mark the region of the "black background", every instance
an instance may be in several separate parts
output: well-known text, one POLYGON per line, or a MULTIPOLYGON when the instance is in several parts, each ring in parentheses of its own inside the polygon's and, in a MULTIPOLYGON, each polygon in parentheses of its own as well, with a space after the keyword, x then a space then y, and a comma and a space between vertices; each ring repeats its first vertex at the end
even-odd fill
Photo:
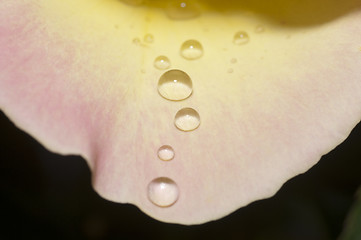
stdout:
POLYGON ((196 226, 186 226, 161 223, 145 215, 136 206, 113 203, 100 198, 90 187, 90 172, 84 160, 75 156, 60 156, 49 152, 28 135, 18 129, 0 112, 0 198, 1 208, 0 239, 204 239, 244 239, 248 240, 259 239, 296 240, 300 239, 317 240, 336 239, 342 230, 344 220, 352 204, 356 190, 361 183, 361 124, 357 126, 346 141, 321 159, 320 163, 307 172, 287 182, 277 194, 272 198, 255 202, 220 220, 196 226))

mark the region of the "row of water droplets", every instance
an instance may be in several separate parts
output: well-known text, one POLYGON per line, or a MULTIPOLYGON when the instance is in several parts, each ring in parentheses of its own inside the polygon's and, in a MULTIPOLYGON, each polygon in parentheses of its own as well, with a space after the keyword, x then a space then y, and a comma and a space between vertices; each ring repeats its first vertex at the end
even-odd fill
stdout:
MULTIPOLYGON (((167 56, 161 55, 154 59, 154 67, 159 70, 166 70, 160 77, 158 81, 158 93, 164 98, 171 101, 181 101, 190 97, 193 92, 193 85, 191 77, 184 71, 177 69, 167 70, 171 67, 171 61, 167 56)), ((178 186, 175 181, 167 177, 158 177, 149 183, 147 192, 149 200, 156 205, 162 207, 168 207, 173 205, 178 200, 179 194, 178 186)), ((174 121, 176 128, 182 131, 189 132, 198 128, 200 124, 200 115, 195 109, 187 107, 181 109, 175 114, 174 121)), ((204 52, 202 45, 199 41, 191 39, 184 42, 180 48, 180 55, 187 60, 195 60, 201 58, 204 52)), ((175 155, 174 149, 169 145, 163 145, 158 150, 158 158, 163 161, 169 161, 174 159, 175 155)), ((236 45, 242 45, 247 44, 250 40, 249 35, 244 31, 237 31, 233 37, 233 43, 236 45)), ((155 40, 152 35, 148 34, 144 36, 144 42, 151 43, 155 40)), ((256 31, 260 32, 264 30, 262 26, 257 26, 256 31)), ((232 58, 230 63, 236 63, 238 59, 232 58)), ((227 72, 231 73, 230 68, 227 72)))
MULTIPOLYGON (((181 101, 190 97, 193 92, 193 85, 191 77, 184 71, 177 69, 168 70, 171 67, 171 61, 167 56, 161 55, 156 57, 153 64, 156 69, 161 70, 167 70, 160 77, 158 81, 158 93, 165 99, 172 101, 181 101)), ((157 206, 162 207, 167 207, 171 206, 178 200, 179 194, 179 188, 175 181, 167 177, 157 177, 148 184, 147 194, 150 201, 157 206)), ((198 128, 200 124, 200 115, 195 109, 187 107, 181 109, 175 114, 174 121, 175 127, 179 130, 186 132, 192 131, 198 128)), ((174 1, 168 10, 168 16, 172 19, 187 19, 195 17, 198 13, 195 8, 189 7, 188 3, 184 1, 174 1)), ((180 48, 180 55, 187 60, 195 60, 201 58, 204 52, 202 44, 198 40, 191 39, 184 42, 180 48)), ((172 161, 175 157, 175 150, 169 145, 163 145, 158 150, 158 158, 163 161, 172 161)), ((237 31, 233 36, 233 43, 236 45, 245 45, 250 41, 250 37, 246 31, 237 31)), ((154 36, 150 34, 146 34, 143 39, 144 43, 149 44, 154 43, 154 36)), ((135 5, 140 5, 144 0, 124 0, 135 5)), ((255 29, 256 34, 264 31, 263 26, 259 25, 255 29)), ((141 45, 141 40, 135 37, 132 42, 137 45, 141 45)), ((236 63, 238 59, 232 58, 230 63, 236 63)), ((229 69, 227 73, 232 73, 234 69, 229 69)))
MULTIPOLYGON (((193 92, 193 85, 191 77, 184 71, 177 69, 168 70, 171 65, 169 58, 165 56, 161 55, 154 60, 154 67, 160 70, 167 70, 160 77, 158 81, 158 94, 165 99, 172 101, 182 101, 190 97, 193 92)), ((177 200, 179 196, 179 192, 178 185, 171 179, 167 177, 160 177, 151 181, 148 186, 148 197, 153 204, 162 207, 168 207, 174 204, 177 200)), ((187 107, 181 109, 175 114, 174 121, 175 127, 179 130, 186 132, 192 131, 198 128, 200 124, 200 115, 195 109, 187 107)), ((186 40, 180 48, 180 55, 187 60, 194 60, 200 58, 203 54, 203 46, 196 40, 186 40)), ((174 149, 168 145, 163 145, 158 150, 158 157, 160 160, 167 161, 174 159, 175 155, 174 149)))

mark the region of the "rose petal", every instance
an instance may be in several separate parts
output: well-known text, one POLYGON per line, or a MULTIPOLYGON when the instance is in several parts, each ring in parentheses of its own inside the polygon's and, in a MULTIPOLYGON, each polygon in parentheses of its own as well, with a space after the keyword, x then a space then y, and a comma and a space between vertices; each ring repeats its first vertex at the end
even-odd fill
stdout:
MULTIPOLYGON (((330 5, 314 20, 301 27, 286 13, 282 24, 245 14, 207 15, 187 21, 170 21, 159 8, 125 6, 117 1, 71 1, 39 0, 15 1, 3 0, 0 7, 0 108, 21 128, 26 130, 53 151, 64 154, 79 154, 85 157, 93 173, 93 185, 99 194, 112 201, 135 204, 148 214, 159 220, 187 224, 200 223, 221 217, 255 200, 272 196, 286 180, 309 169, 319 158, 345 139, 361 117, 361 46, 360 11, 351 11, 360 5, 360 1, 350 1, 337 11, 338 5, 330 5), (163 99, 157 92, 157 82, 163 72, 153 68, 153 60, 160 55, 166 55, 171 59, 172 67, 186 71, 193 80, 193 92, 191 97, 183 101, 174 102, 163 99), (154 178, 167 177, 173 179, 179 188, 179 199, 172 205, 165 208, 152 204, 147 195, 147 186, 154 178), (192 107, 200 113, 201 124, 195 131, 183 132, 174 127, 174 115, 182 107, 192 107), (179 55, 180 44, 189 39, 198 39, 205 51, 201 59, 189 61, 179 55), (168 162, 158 160, 157 149, 163 145, 170 145, 175 151, 175 158, 168 162), (233 34, 240 30, 248 31, 251 41, 244 46, 232 45, 233 34), (147 32, 153 34, 155 43, 133 42, 134 38, 142 39, 147 32), (254 33, 258 21, 265 25, 265 33, 254 33), (333 11, 340 12, 331 18, 328 14, 333 11)), ((270 9, 268 18, 274 15, 270 9)))

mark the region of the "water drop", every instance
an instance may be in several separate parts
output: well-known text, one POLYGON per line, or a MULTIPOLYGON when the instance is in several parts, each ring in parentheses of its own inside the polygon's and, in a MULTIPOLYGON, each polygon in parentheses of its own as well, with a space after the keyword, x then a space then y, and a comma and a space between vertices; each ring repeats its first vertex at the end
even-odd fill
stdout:
POLYGON ((164 161, 169 161, 173 159, 175 155, 174 151, 172 147, 168 145, 163 145, 163 146, 159 148, 158 153, 158 155, 159 159, 160 159, 164 161))
POLYGON ((139 38, 135 38, 132 40, 133 44, 138 45, 140 45, 140 39, 139 38))
POLYGON ((136 6, 141 5, 143 2, 143 0, 122 0, 122 2, 124 2, 126 4, 136 6))
POLYGON ((249 42, 249 37, 247 33, 243 31, 238 31, 234 36, 233 43, 237 45, 241 45, 245 44, 249 42))
POLYGON ((177 128, 183 131, 191 131, 197 129, 200 124, 200 116, 197 111, 192 108, 184 108, 180 110, 179 110, 175 116, 175 124, 177 128))
POLYGON ((261 33, 265 31, 265 28, 261 25, 257 25, 255 29, 256 34, 257 33, 261 33))
POLYGON ((151 202, 160 207, 168 207, 172 205, 178 200, 179 194, 179 190, 177 185, 172 179, 165 177, 160 177, 151 181, 148 186, 148 197, 151 202))
POLYGON ((184 1, 171 1, 166 9, 166 13, 170 19, 177 20, 186 20, 198 17, 200 15, 200 11, 199 8, 194 2, 186 1, 182 0, 184 1))
POLYGON ((181 57, 182 55, 185 59, 192 60, 200 58, 203 54, 203 48, 200 42, 196 40, 188 40, 184 42, 181 47, 181 57))
POLYGON ((229 61, 233 64, 237 63, 237 59, 235 58, 233 58, 229 61))
POLYGON ((233 73, 234 69, 233 71, 233 68, 230 68, 226 71, 229 73, 233 73))
POLYGON ((185 99, 189 97, 193 91, 191 78, 184 72, 183 71, 174 69, 175 70, 170 70, 164 73, 160 78, 158 84, 158 91, 161 96, 169 100, 177 101, 185 99))
POLYGON ((154 39, 153 35, 151 34, 146 34, 144 37, 144 42, 149 43, 153 43, 154 39))
POLYGON ((169 61, 168 57, 161 55, 162 56, 158 56, 154 61, 154 65, 157 69, 162 70, 168 69, 170 66, 170 59, 169 61))

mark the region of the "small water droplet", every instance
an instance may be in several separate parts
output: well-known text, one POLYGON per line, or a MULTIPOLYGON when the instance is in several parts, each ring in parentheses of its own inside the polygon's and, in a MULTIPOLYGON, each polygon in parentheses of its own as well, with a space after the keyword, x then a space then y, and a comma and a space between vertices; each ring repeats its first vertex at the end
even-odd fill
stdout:
POLYGON ((143 3, 143 0, 122 0, 122 2, 124 2, 126 4, 135 6, 140 5, 143 3))
POLYGON ((257 33, 261 33, 265 31, 265 28, 261 25, 257 25, 255 29, 256 34, 257 33))
POLYGON ((169 58, 165 56, 161 55, 162 56, 158 56, 154 61, 154 65, 157 69, 162 70, 168 69, 170 66, 171 65, 170 62, 169 58))
POLYGON ((174 69, 175 70, 170 70, 164 73, 160 78, 158 84, 158 91, 161 96, 169 100, 177 101, 185 99, 189 97, 193 91, 191 78, 184 72, 183 71, 174 69))
POLYGON ((146 70, 145 69, 141 69, 141 73, 145 74, 146 72, 146 70))
POLYGON ((156 205, 160 207, 168 207, 172 205, 178 200, 179 194, 179 190, 177 185, 172 179, 165 177, 160 177, 151 181, 148 186, 148 197, 151 202, 156 205))
POLYGON ((227 72, 229 73, 233 73, 234 69, 233 71, 233 68, 229 68, 227 72))
POLYGON ((135 38, 132 40, 133 44, 138 45, 140 45, 140 41, 141 42, 139 38, 135 38))
POLYGON ((197 129, 200 124, 200 116, 197 111, 192 108, 184 108, 180 110, 179 110, 175 116, 175 124, 177 128, 183 131, 191 131, 197 129))
POLYGON ((144 37, 144 42, 149 43, 153 43, 154 39, 153 35, 151 34, 146 34, 144 37))
POLYGON ((203 48, 200 42, 196 40, 187 40, 182 44, 180 53, 185 59, 192 60, 200 58, 203 54, 203 48))
POLYGON ((248 34, 244 31, 238 31, 234 36, 233 43, 237 45, 241 45, 245 44, 249 42, 249 38, 248 34))
POLYGON ((237 59, 235 58, 233 58, 229 61, 233 64, 237 63, 237 59))
POLYGON ((200 12, 199 8, 194 2, 188 1, 182 0, 184 1, 171 1, 166 9, 166 13, 169 18, 175 20, 186 20, 195 18, 199 16, 200 12))
POLYGON ((160 159, 164 161, 169 161, 173 159, 175 155, 174 151, 172 147, 168 145, 163 145, 163 146, 159 148, 158 153, 158 155, 159 159, 160 159))

